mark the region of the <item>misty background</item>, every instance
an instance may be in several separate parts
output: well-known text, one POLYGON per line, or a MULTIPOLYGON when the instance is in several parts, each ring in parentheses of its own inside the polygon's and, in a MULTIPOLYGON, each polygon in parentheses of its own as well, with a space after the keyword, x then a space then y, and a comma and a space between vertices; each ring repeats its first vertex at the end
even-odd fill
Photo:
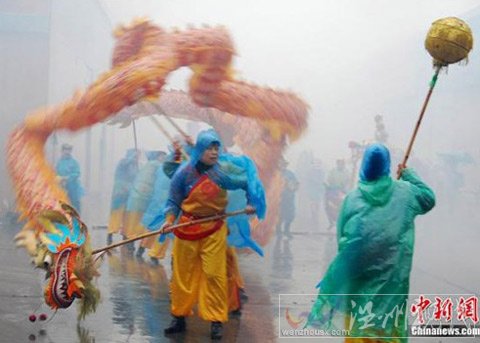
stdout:
MULTIPOLYGON (((13 197, 5 166, 4 147, 8 133, 31 111, 42 106, 56 104, 71 97, 75 90, 85 88, 110 67, 110 60, 114 43, 112 32, 117 26, 129 24, 135 17, 149 17, 157 24, 167 29, 178 28, 183 29, 193 25, 225 25, 231 33, 237 52, 234 64, 238 77, 260 85, 294 91, 310 105, 309 128, 300 140, 291 144, 286 155, 294 167, 301 151, 309 150, 330 169, 337 158, 349 158, 348 142, 352 140, 360 142, 373 141, 375 128, 373 118, 377 113, 383 116, 391 147, 405 149, 433 74, 431 59, 423 45, 426 33, 434 20, 447 16, 459 16, 470 24, 475 37, 479 36, 480 1, 464 0, 432 0, 395 2, 378 0, 346 1, 186 1, 136 1, 118 0, 50 1, 4 0, 0 3, 1 86, 1 132, 2 154, 0 193, 4 208, 11 205, 13 197)), ((414 156, 435 165, 438 152, 466 152, 476 161, 480 158, 477 129, 480 125, 478 92, 480 87, 479 71, 480 55, 475 43, 468 66, 454 65, 441 74, 414 149, 414 156)), ((50 139, 48 150, 50 160, 58 159, 60 145, 65 142, 74 144, 74 155, 82 165, 82 183, 86 188, 88 198, 101 196, 108 203, 114 166, 126 149, 133 146, 132 129, 100 124, 76 134, 60 132, 50 139)), ((140 149, 166 149, 166 139, 145 118, 137 122, 140 149)), ((191 70, 183 68, 170 76, 167 88, 186 89, 191 70)), ((477 163, 463 167, 468 182, 475 189, 477 182, 477 163)), ((107 204, 100 215, 87 214, 93 221, 106 222, 107 204)))

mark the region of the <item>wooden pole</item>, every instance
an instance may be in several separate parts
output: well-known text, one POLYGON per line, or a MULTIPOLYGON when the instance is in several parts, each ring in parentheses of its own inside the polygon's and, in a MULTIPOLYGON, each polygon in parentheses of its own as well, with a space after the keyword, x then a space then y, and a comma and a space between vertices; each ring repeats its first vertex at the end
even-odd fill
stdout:
MULTIPOLYGON (((442 67, 440 64, 436 68, 435 73, 431 81, 429 90, 426 97, 424 102, 418 119, 412 135, 406 152, 403 159, 401 166, 405 167, 411 152, 415 140, 428 104, 437 80, 440 71, 442 67)), ((399 179, 401 174, 397 172, 397 179, 399 179)))
POLYGON ((149 117, 151 120, 157 127, 167 138, 172 144, 174 141, 174 139, 162 125, 157 118, 153 115, 149 116, 149 117))
POLYGON ((135 161, 137 170, 139 168, 138 153, 138 145, 137 134, 135 120, 134 118, 132 121, 133 134, 134 138, 134 144, 136 157, 135 161))
POLYGON ((133 133, 134 139, 134 146, 137 151, 138 149, 138 144, 136 128, 135 119, 133 119, 132 122, 133 133))
POLYGON ((199 224, 222 219, 229 217, 248 213, 246 209, 243 210, 241 210, 223 214, 208 217, 179 224, 170 226, 164 229, 163 228, 155 231, 145 233, 107 246, 93 250, 92 255, 123 245, 145 238, 152 236, 170 232, 176 229, 187 226, 199 224))
POLYGON ((170 117, 164 114, 165 118, 169 121, 172 126, 174 126, 177 131, 186 139, 190 138, 189 137, 187 133, 170 117))
POLYGON ((189 145, 190 143, 190 137, 174 120, 166 114, 160 106, 156 103, 151 102, 150 104, 156 109, 158 113, 163 115, 169 122, 184 138, 187 142, 189 145))
MULTIPOLYGON (((152 115, 153 116, 149 116, 149 117, 154 123, 162 132, 172 144, 176 141, 174 139, 168 132, 161 124, 158 120, 157 118, 152 115)), ((184 151, 184 150, 180 145, 180 149, 181 153, 185 160, 188 160, 189 158, 188 154, 184 151)))

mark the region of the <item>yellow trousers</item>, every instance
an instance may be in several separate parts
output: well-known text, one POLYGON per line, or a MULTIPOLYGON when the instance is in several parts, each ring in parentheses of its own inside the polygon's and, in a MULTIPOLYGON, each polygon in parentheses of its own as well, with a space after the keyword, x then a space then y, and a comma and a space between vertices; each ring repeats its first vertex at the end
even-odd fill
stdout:
POLYGON ((158 235, 146 238, 142 240, 141 246, 147 249, 148 249, 148 256, 154 258, 158 259, 160 260, 165 258, 169 246, 170 240, 168 237, 162 244, 158 240, 158 235))
POLYGON ((122 233, 123 235, 124 227, 124 220, 125 210, 123 206, 111 212, 108 227, 108 234, 118 233, 122 233))
POLYGON ((176 237, 173 244, 173 270, 171 284, 171 311, 174 316, 188 316, 192 314, 194 305, 198 303, 198 314, 200 318, 209 321, 227 322, 228 318, 227 270, 226 269, 227 229, 225 223, 218 231, 204 238, 193 241, 180 239, 176 237))
POLYGON ((229 312, 237 310, 241 308, 240 295, 240 289, 244 287, 244 282, 239 270, 238 259, 235 248, 233 247, 227 247, 227 267, 228 289, 228 308, 229 312))
POLYGON ((146 230, 141 223, 142 215, 143 217, 143 212, 133 211, 128 211, 126 212, 125 213, 125 227, 124 234, 127 238, 131 238, 141 234, 146 230))

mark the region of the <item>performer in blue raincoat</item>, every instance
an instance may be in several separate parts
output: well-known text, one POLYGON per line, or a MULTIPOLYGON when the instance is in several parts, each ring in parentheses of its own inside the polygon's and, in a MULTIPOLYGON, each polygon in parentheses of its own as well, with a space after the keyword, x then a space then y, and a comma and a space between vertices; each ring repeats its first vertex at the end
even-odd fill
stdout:
MULTIPOLYGON (((132 235, 139 235, 145 232, 148 226, 154 218, 153 211, 156 215, 161 211, 167 199, 170 181, 163 172, 163 164, 167 154, 163 151, 150 151, 146 153, 148 161, 140 170, 137 175, 134 182, 128 198, 126 212, 126 231, 132 233, 132 235)), ((151 237, 143 239, 137 252, 137 256, 141 257, 146 248, 150 250, 148 254, 151 258, 153 263, 157 264, 159 259, 163 258, 166 252, 167 246, 160 245, 157 241, 157 237, 151 237)))
MULTIPOLYGON (((139 168, 138 164, 139 152, 135 149, 128 149, 125 156, 118 163, 115 172, 114 182, 111 200, 111 211, 108 229, 107 244, 112 244, 112 235, 115 233, 121 233, 124 238, 131 237, 130 233, 125 231, 125 213, 128 196, 139 168)), ((134 246, 128 246, 131 248, 134 246)))
POLYGON ((153 188, 153 192, 147 208, 144 213, 142 219, 142 225, 148 227, 154 220, 163 210, 168 197, 170 186, 170 179, 163 170, 163 162, 162 167, 158 168, 155 174, 155 182, 153 188))
MULTIPOLYGON (((184 331, 186 327, 184 317, 190 315, 194 304, 198 303, 198 313, 201 318, 212 322, 211 333, 212 339, 222 338, 222 322, 226 322, 228 318, 227 253, 227 225, 223 220, 174 229, 173 276, 171 283, 171 311, 174 319, 170 327, 165 330, 166 334, 184 331)), ((260 220, 264 217, 266 208, 264 187, 258 177, 256 168, 252 160, 245 156, 235 156, 221 152, 221 141, 214 130, 200 132, 189 161, 180 166, 173 176, 168 200, 164 215, 167 226, 173 224, 178 217, 180 222, 187 222, 197 218, 207 217, 225 212, 228 201, 227 190, 243 189, 246 193, 247 207, 252 214, 252 207, 260 220)))
MULTIPOLYGON (((139 170, 135 178, 129 193, 125 213, 125 231, 128 238, 140 235, 148 230, 141 223, 143 215, 149 204, 153 191, 155 180, 157 170, 161 169, 163 161, 166 155, 165 152, 159 151, 147 151, 146 156, 148 160, 139 170)), ((143 240, 142 241, 137 251, 137 257, 142 257, 145 248, 150 248, 155 238, 143 240)))
POLYGON ((405 342, 407 334, 407 301, 409 290, 409 279, 412 263, 415 231, 414 220, 417 215, 425 214, 435 206, 435 197, 433 192, 411 169, 399 167, 401 174, 400 180, 393 180, 390 176, 390 157, 388 149, 380 144, 373 144, 366 149, 361 167, 358 188, 350 192, 344 200, 337 224, 338 253, 318 286, 320 290, 317 300, 311 311, 307 325, 316 326, 320 328, 337 327, 343 323, 353 339, 345 342, 371 342, 367 339, 363 340, 357 337, 377 337, 374 342, 405 342), (366 311, 375 315, 370 323, 365 326, 366 311), (386 317, 390 313, 394 314, 392 318, 386 317))
POLYGON ((80 213, 81 209, 81 205, 80 200, 84 193, 83 189, 80 183, 80 168, 78 163, 72 156, 73 146, 68 144, 63 144, 61 148, 61 156, 59 160, 56 165, 56 171, 57 175, 61 178, 61 184, 65 191, 66 191, 72 206, 80 213))

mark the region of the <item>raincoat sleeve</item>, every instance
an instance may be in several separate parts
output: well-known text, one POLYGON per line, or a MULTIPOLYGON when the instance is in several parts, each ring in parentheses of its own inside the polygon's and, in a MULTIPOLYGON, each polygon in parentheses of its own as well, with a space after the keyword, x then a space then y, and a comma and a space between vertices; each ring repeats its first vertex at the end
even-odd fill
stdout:
POLYGON ((412 169, 408 168, 403 170, 401 177, 402 180, 407 182, 411 185, 414 198, 413 205, 414 210, 418 214, 424 214, 431 210, 435 205, 435 197, 434 193, 418 176, 412 169))
POLYGON ((170 180, 164 173, 162 167, 159 167, 155 173, 155 180, 153 188, 153 192, 147 208, 143 215, 142 222, 143 225, 148 228, 150 224, 156 218, 158 214, 162 212, 166 202, 169 194, 170 180))
POLYGON ((146 227, 150 230, 155 230, 159 229, 162 225, 166 223, 173 224, 177 218, 181 210, 181 205, 187 195, 185 181, 186 174, 184 168, 182 172, 176 173, 171 181, 167 200, 163 209, 146 227))
POLYGON ((337 225, 337 238, 338 248, 340 249, 341 245, 343 245, 347 240, 348 239, 347 234, 345 230, 345 226, 347 222, 352 215, 351 204, 351 196, 349 195, 343 200, 341 208, 338 216, 337 225))
POLYGON ((169 194, 164 213, 166 220, 171 223, 176 219, 181 210, 181 205, 187 195, 186 191, 186 187, 185 183, 187 171, 184 164, 183 168, 179 169, 173 176, 170 187, 169 194))
POLYGON ((258 175, 257 169, 253 161, 246 156, 235 156, 228 154, 222 156, 221 167, 217 169, 217 176, 222 187, 228 190, 242 189, 246 192, 247 204, 255 208, 257 217, 262 220, 265 216, 266 208, 265 191, 262 183, 258 175))
POLYGON ((344 226, 346 222, 346 207, 347 199, 346 197, 342 203, 337 222, 337 243, 339 247, 341 242, 344 235, 344 226))

